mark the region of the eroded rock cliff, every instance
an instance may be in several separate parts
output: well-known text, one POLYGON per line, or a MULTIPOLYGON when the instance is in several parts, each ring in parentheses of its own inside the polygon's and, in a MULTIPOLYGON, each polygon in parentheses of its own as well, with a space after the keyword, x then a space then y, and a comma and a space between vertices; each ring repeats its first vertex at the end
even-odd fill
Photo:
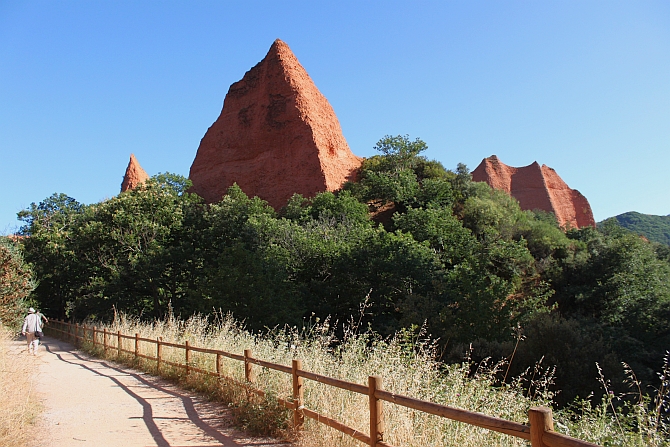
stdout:
POLYGON ((128 190, 133 189, 148 179, 149 179, 149 176, 140 165, 135 156, 131 153, 129 163, 126 170, 122 183, 121 188, 121 192, 124 192, 128 190))
POLYGON ((545 165, 541 166, 536 162, 528 166, 518 168, 507 166, 493 154, 490 158, 485 158, 472 173, 473 180, 486 182, 492 187, 506 192, 518 200, 521 208, 525 210, 538 209, 554 213, 560 225, 564 227, 569 226, 576 227, 595 226, 595 222, 591 208, 586 198, 578 191, 569 187, 560 177, 555 170, 545 165))
POLYGON ((319 192, 336 190, 355 173, 362 160, 351 152, 343 136, 339 122, 331 106, 315 85, 286 43, 278 39, 272 45, 265 58, 228 89, 221 114, 202 139, 188 176, 194 184, 191 190, 210 202, 218 202, 233 183, 237 183, 247 195, 260 197, 279 210, 295 192, 310 197, 319 192))

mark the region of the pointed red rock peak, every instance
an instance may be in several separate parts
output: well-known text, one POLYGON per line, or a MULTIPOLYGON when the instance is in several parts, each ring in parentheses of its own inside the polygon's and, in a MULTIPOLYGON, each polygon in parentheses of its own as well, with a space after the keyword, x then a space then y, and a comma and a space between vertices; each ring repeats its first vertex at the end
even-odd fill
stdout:
POLYGON ((315 85, 286 43, 276 39, 264 59, 245 74, 243 79, 231 85, 225 99, 221 114, 202 139, 189 175, 193 185, 192 190, 209 202, 219 201, 233 183, 237 183, 247 195, 261 197, 277 210, 296 192, 310 198, 319 192, 339 189, 345 181, 351 178, 363 160, 352 153, 344 137, 338 120, 331 106, 315 85))
POLYGON ((140 184, 149 179, 149 176, 140 165, 136 158, 135 158, 134 154, 131 154, 129 163, 126 170, 121 187, 121 192, 136 188, 140 184))
POLYGON ((484 159, 472 173, 472 180, 487 182, 493 189, 503 190, 518 200, 521 209, 526 210, 541 209, 555 214, 559 224, 563 227, 569 226, 578 228, 586 226, 595 226, 595 222, 590 205, 585 197, 578 191, 570 188, 558 175, 555 170, 545 165, 540 166, 537 162, 533 162, 531 165, 519 168, 507 166, 499 160, 496 155, 484 159))

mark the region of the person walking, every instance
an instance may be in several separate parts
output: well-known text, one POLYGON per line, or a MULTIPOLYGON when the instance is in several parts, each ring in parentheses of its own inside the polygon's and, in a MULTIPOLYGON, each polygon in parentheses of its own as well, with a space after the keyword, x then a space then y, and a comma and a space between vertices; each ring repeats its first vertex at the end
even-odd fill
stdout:
POLYGON ((36 332, 42 332, 42 322, 40 316, 36 313, 35 309, 31 307, 28 314, 25 318, 22 328, 22 334, 27 338, 29 354, 36 355, 38 350, 39 342, 36 332))

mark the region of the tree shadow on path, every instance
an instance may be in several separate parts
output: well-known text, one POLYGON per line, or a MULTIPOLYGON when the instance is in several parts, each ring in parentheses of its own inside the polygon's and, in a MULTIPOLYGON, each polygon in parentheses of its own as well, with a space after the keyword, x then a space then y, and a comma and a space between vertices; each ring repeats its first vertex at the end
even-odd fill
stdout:
MULTIPOLYGON (((116 366, 105 361, 82 355, 72 346, 59 340, 51 339, 45 336, 42 343, 48 352, 54 355, 62 362, 77 366, 109 380, 138 402, 142 406, 143 414, 141 418, 156 443, 158 447, 182 447, 176 444, 170 443, 157 423, 156 419, 166 419, 155 417, 152 405, 148 400, 132 390, 129 386, 123 383, 111 373, 112 371, 132 378, 152 390, 158 391, 172 397, 179 399, 189 421, 198 428, 206 435, 225 447, 254 446, 276 446, 289 444, 261 439, 256 441, 245 439, 241 442, 232 437, 222 433, 215 427, 209 424, 198 412, 195 407, 194 400, 189 395, 170 389, 148 380, 136 372, 116 366), (101 368, 95 368, 88 365, 92 363, 97 364, 101 368), (70 354, 73 359, 66 359, 63 354, 70 354)), ((212 443, 201 446, 189 444, 189 447, 212 447, 212 443)), ((167 418, 171 420, 184 419, 186 418, 167 418)))

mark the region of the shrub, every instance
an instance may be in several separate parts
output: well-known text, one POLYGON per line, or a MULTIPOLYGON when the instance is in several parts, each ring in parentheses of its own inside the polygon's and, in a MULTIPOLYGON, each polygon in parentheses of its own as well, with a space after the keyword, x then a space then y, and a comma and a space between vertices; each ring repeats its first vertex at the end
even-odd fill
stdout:
POLYGON ((27 297, 34 287, 32 276, 32 272, 29 266, 24 262, 23 257, 16 243, 6 237, 0 237, 0 322, 10 327, 15 328, 20 324, 21 318, 26 308, 25 301, 27 297))

